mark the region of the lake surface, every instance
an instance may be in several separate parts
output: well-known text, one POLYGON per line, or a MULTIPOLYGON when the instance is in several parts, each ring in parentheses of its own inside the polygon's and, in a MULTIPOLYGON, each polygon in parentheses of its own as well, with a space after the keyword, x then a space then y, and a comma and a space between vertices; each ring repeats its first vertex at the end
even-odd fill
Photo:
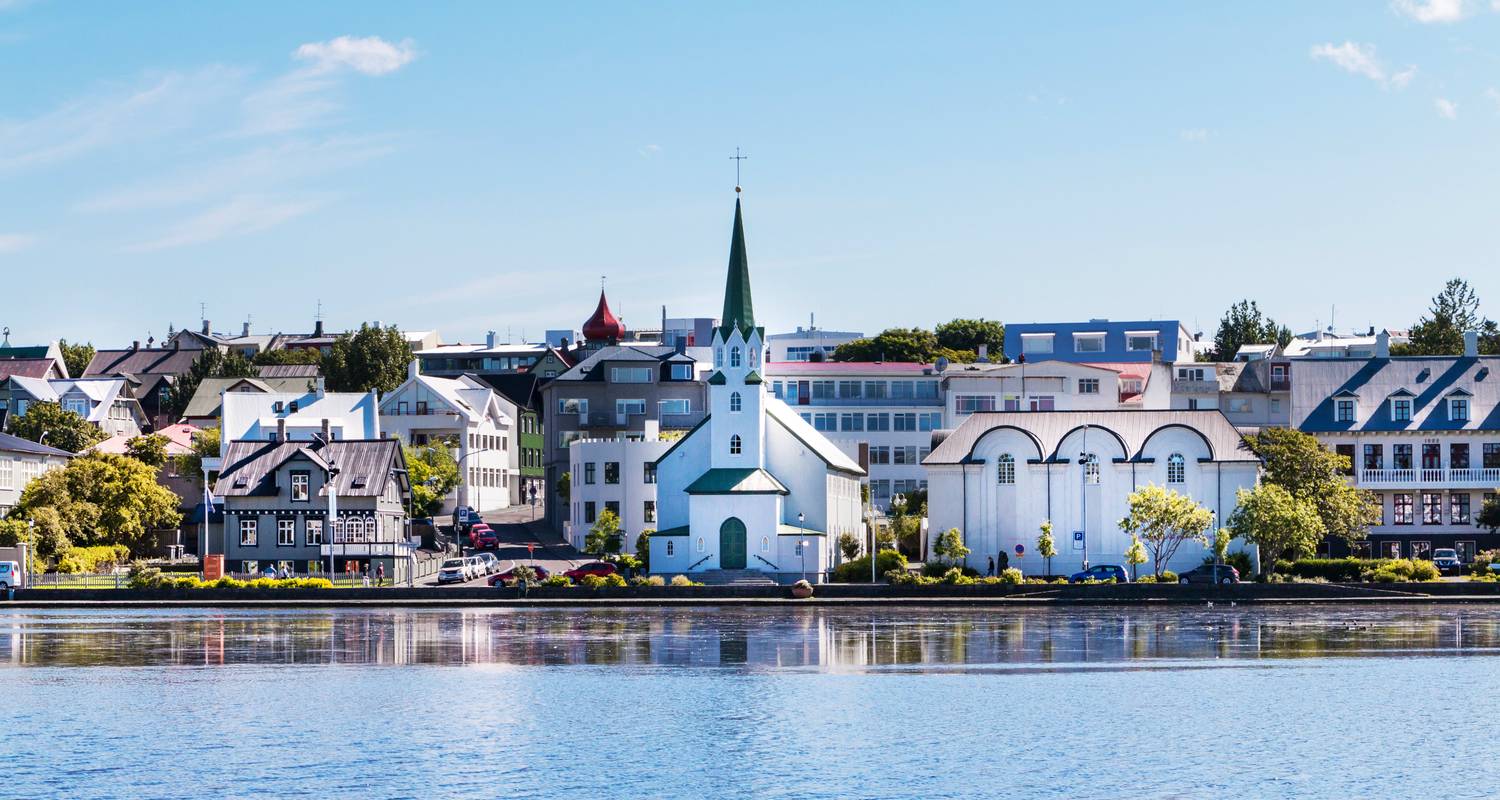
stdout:
POLYGON ((171 797, 887 797, 1495 797, 1491 766, 1500 749, 1500 607, 1207 607, 1159 609, 753 609, 98 611, 0 610, 0 797, 136 798, 171 797))

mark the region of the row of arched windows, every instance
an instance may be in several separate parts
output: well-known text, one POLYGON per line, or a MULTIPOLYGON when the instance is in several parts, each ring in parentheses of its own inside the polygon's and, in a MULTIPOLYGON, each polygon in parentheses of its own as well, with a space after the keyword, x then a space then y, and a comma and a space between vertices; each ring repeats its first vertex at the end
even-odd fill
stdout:
MULTIPOLYGON (((1015 459, 1012 454, 1006 453, 999 455, 995 461, 997 483, 1004 485, 1016 484, 1016 468, 1015 459)), ((1172 453, 1167 460, 1167 484, 1185 484, 1185 457, 1180 453, 1172 453)), ((1098 484, 1100 480, 1100 470, 1098 457, 1094 454, 1087 454, 1084 463, 1086 481, 1091 484, 1098 484)))
MULTIPOLYGON (((742 366, 744 361, 742 348, 736 345, 729 348, 729 359, 728 366, 732 368, 738 368, 742 366)), ((722 368, 724 364, 724 348, 720 346, 715 348, 714 363, 716 368, 722 368)), ((749 351, 750 355, 750 367, 757 367, 757 350, 752 347, 749 351)))

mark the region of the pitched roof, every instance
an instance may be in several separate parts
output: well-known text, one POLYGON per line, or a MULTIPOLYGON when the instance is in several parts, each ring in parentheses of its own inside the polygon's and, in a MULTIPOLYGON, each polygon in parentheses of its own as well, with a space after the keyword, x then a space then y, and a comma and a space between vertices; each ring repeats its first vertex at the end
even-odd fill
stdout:
POLYGON ((26 454, 31 455, 46 455, 68 457, 74 457, 73 453, 61 449, 38 443, 7 433, 0 433, 0 451, 26 454))
POLYGON ((321 374, 320 364, 278 364, 276 365, 266 365, 258 367, 259 377, 264 379, 277 378, 318 378, 321 374))
POLYGON ((1500 356, 1436 356, 1357 359, 1306 359, 1296 362, 1292 393, 1293 426, 1306 432, 1325 433, 1349 431, 1439 431, 1500 429, 1500 356), (1458 390, 1471 392, 1467 420, 1449 419, 1446 399, 1458 390), (1409 397, 1412 402, 1411 420, 1395 420, 1386 410, 1391 397, 1409 397), (1337 420, 1336 398, 1357 398, 1358 411, 1353 421, 1337 420))
MULTIPOLYGON (((192 425, 180 423, 164 427, 153 432, 167 438, 166 453, 170 456, 185 455, 192 451, 193 438, 201 429, 192 425)), ((121 454, 127 453, 127 443, 135 436, 120 434, 111 437, 89 448, 94 452, 121 454)))
POLYGON ((83 377, 112 376, 127 374, 138 376, 152 374, 180 375, 187 373, 204 351, 196 348, 130 348, 117 350, 99 350, 84 370, 83 377))
POLYGON ((505 373, 473 376, 494 388, 497 392, 519 408, 531 410, 539 409, 541 405, 540 387, 541 379, 537 375, 530 373, 505 373))
POLYGON ((767 416, 783 427, 823 461, 829 468, 858 475, 864 475, 865 471, 851 458, 782 401, 778 399, 768 397, 764 403, 767 416))
POLYGON ((684 490, 691 495, 754 494, 789 494, 788 488, 768 472, 759 468, 716 468, 707 470, 684 490))
POLYGON ((720 329, 726 338, 731 330, 740 329, 746 336, 756 327, 754 316, 741 206, 741 200, 736 196, 735 211, 723 309, 720 320, 720 329))
POLYGON ((0 381, 13 376, 36 378, 48 378, 53 377, 53 372, 56 368, 59 377, 66 375, 65 367, 58 369, 60 365, 54 358, 14 358, 12 359, 0 359, 0 381))
POLYGON ((59 402, 63 397, 75 391, 87 397, 94 405, 87 418, 89 422, 99 422, 108 418, 110 408, 116 398, 125 393, 126 379, 113 377, 101 377, 81 379, 61 379, 49 380, 12 376, 10 385, 25 392, 37 401, 59 402))
POLYGON ((184 409, 182 416, 186 418, 205 418, 220 416, 222 401, 221 394, 233 387, 248 387, 256 393, 293 393, 307 391, 309 379, 304 377, 268 378, 206 378, 202 380, 194 394, 184 409))
MULTIPOLYGON (((404 474, 405 465, 399 441, 393 439, 339 440, 323 445, 313 442, 269 442, 241 441, 231 442, 223 459, 224 466, 214 492, 218 496, 248 496, 274 493, 275 489, 267 480, 279 467, 295 457, 305 458, 322 470, 332 463, 338 467, 338 475, 332 483, 340 497, 377 496, 383 493, 394 469, 398 477, 404 474)), ((327 496, 329 484, 325 484, 319 495, 327 496)))
POLYGON ((967 463, 976 445, 983 436, 998 428, 1014 428, 1027 434, 1036 446, 1039 458, 1050 460, 1069 457, 1056 452, 1066 437, 1086 425, 1114 437, 1129 458, 1138 458, 1152 435, 1166 428, 1186 428, 1197 432, 1203 439, 1216 461, 1257 461, 1256 457, 1241 447, 1243 437, 1220 411, 1158 410, 1102 410, 1098 411, 1050 411, 981 413, 970 415, 958 428, 947 434, 922 463, 926 465, 957 464, 967 463))
POLYGON ((623 361, 649 363, 662 363, 670 361, 698 361, 690 355, 678 354, 673 347, 649 345, 617 345, 602 347, 555 379, 559 381, 604 381, 604 365, 608 362, 618 362, 623 361))

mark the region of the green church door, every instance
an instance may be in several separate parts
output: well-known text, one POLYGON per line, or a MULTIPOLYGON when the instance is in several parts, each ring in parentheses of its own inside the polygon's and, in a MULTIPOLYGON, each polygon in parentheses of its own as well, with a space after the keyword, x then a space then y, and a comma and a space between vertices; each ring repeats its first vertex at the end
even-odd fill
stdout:
POLYGON ((721 525, 720 534, 720 549, 719 554, 721 569, 746 569, 746 528, 743 522, 737 518, 730 517, 721 525))

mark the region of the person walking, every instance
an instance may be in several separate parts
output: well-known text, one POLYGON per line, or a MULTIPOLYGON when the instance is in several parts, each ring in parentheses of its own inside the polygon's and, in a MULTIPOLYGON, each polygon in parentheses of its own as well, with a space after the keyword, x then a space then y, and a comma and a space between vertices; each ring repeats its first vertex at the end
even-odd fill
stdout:
POLYGON ((363 586, 365 588, 370 588, 371 584, 369 565, 366 563, 361 571, 363 586))
POLYGON ((993 556, 988 557, 988 567, 987 576, 995 576, 995 560, 993 556))
POLYGON ((377 576, 376 587, 384 587, 385 571, 384 564, 382 563, 377 566, 376 572, 377 576))

